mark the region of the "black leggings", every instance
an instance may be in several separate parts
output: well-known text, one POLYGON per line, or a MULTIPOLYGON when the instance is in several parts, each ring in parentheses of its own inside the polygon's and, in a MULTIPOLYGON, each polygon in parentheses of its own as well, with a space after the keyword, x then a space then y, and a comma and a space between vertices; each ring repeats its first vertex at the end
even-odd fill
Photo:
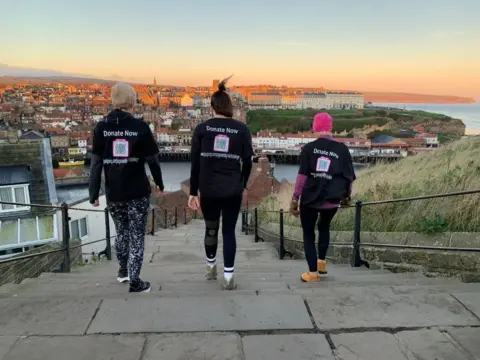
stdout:
POLYGON ((218 234, 220 223, 220 216, 222 216, 223 253, 224 259, 224 267, 226 272, 233 271, 236 252, 236 241, 235 230, 242 202, 242 194, 226 198, 200 197, 200 204, 206 226, 205 235, 205 249, 207 260, 213 261, 216 257, 218 242, 218 234))
POLYGON ((325 260, 330 240, 330 224, 338 209, 339 208, 323 209, 318 209, 307 207, 301 207, 300 212, 300 218, 303 231, 305 256, 310 270, 312 272, 317 272, 317 252, 315 246, 315 225, 318 219, 318 259, 325 260))

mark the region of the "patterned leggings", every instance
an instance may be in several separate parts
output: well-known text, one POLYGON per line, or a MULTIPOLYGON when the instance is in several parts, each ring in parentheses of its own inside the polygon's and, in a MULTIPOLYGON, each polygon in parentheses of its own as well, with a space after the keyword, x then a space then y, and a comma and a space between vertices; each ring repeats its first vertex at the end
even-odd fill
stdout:
POLYGON ((120 267, 119 273, 127 273, 127 268, 131 283, 132 282, 138 281, 143 262, 144 252, 144 241, 149 205, 149 198, 145 197, 124 202, 112 202, 108 204, 108 208, 115 224, 117 236, 115 244, 116 250, 116 254, 120 267))

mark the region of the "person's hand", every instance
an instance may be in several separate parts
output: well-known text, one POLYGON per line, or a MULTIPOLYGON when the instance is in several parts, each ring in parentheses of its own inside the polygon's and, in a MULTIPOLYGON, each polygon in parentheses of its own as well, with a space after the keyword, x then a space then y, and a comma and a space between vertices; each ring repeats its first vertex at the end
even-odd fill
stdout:
POLYGON ((154 192, 156 196, 160 196, 164 195, 164 191, 163 191, 157 186, 154 187, 154 192))
POLYGON ((95 201, 92 205, 94 207, 99 207, 100 205, 100 203, 98 199, 96 200, 95 201))
POLYGON ((298 217, 299 213, 298 200, 292 199, 290 203, 290 215, 291 213, 294 217, 298 217))
POLYGON ((188 202, 188 206, 191 210, 196 211, 200 208, 200 205, 198 196, 190 196, 188 202))
POLYGON ((351 198, 349 195, 348 197, 342 200, 340 204, 343 207, 347 207, 351 205, 351 198))

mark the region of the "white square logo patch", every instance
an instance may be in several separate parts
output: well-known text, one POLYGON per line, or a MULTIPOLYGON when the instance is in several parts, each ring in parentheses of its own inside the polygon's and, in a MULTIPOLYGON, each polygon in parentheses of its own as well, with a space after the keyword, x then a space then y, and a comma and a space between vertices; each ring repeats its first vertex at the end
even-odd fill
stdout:
POLYGON ((112 142, 113 150, 112 148, 113 157, 126 158, 130 157, 129 156, 129 142, 125 139, 117 139, 112 142))
POLYGON ((319 172, 328 172, 331 164, 331 160, 329 158, 325 157, 322 156, 317 159, 316 167, 316 171, 319 172))
POLYGON ((214 151, 227 153, 229 150, 229 144, 230 140, 228 136, 224 135, 216 135, 214 139, 214 145, 213 149, 214 151))

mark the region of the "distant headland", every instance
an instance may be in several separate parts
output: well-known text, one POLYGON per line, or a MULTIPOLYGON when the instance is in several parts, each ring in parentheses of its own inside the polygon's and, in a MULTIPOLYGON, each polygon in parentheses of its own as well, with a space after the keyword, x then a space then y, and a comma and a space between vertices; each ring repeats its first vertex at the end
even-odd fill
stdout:
POLYGON ((470 97, 466 97, 443 95, 414 94, 412 93, 387 92, 363 92, 365 98, 365 102, 378 103, 426 103, 449 104, 466 104, 475 103, 474 99, 470 97))

